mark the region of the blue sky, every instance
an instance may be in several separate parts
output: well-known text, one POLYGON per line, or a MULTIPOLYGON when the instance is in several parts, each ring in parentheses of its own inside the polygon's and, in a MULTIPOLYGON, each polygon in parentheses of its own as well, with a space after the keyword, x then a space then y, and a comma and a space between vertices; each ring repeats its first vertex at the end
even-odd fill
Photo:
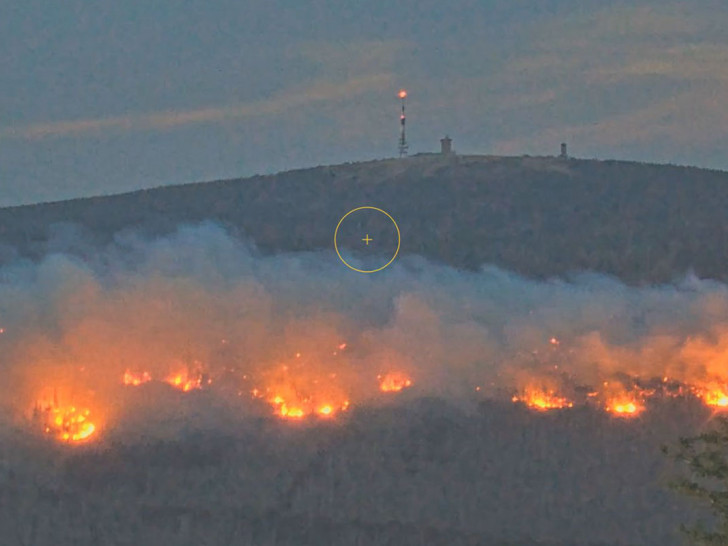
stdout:
POLYGON ((272 0, 256 3, 237 0, 126 0, 122 2, 0 0, 0 206, 120 192, 146 187, 273 172, 293 168, 394 156, 398 137, 398 88, 409 89, 408 130, 411 152, 435 150, 445 132, 453 136, 455 148, 462 153, 555 154, 561 141, 568 141, 572 155, 688 164, 728 170, 728 108, 728 4, 712 1, 681 3, 638 1, 627 3, 565 0, 344 2, 329 0, 272 0))

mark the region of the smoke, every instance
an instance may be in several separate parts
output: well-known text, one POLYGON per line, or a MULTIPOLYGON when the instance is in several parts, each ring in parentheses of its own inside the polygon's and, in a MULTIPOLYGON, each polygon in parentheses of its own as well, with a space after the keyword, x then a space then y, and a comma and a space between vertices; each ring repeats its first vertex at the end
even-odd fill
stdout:
POLYGON ((330 251, 267 256, 213 224, 182 227, 170 237, 151 240, 131 232, 119 234, 113 244, 99 249, 69 228, 53 240, 53 251, 38 263, 18 260, 0 269, 0 370, 8 380, 0 383, 0 402, 13 421, 25 421, 42 400, 88 407, 107 433, 135 430, 154 435, 194 427, 234 425, 241 417, 279 412, 283 403, 270 401, 277 395, 291 407, 304 401, 314 410, 330 406, 331 413, 413 396, 436 396, 467 403, 536 386, 564 391, 577 388, 595 389, 607 383, 628 386, 625 380, 665 378, 697 385, 728 382, 728 288, 716 282, 688 278, 673 286, 631 287, 599 274, 582 274, 566 280, 534 281, 489 266, 476 273, 460 271, 415 257, 402 257, 386 270, 372 275, 353 273, 330 251), (381 379, 389 373, 412 384, 398 393, 381 393, 381 379), (153 379, 135 387, 123 385, 124 374, 153 379), (169 385, 178 376, 178 388, 191 381, 189 393, 169 385))

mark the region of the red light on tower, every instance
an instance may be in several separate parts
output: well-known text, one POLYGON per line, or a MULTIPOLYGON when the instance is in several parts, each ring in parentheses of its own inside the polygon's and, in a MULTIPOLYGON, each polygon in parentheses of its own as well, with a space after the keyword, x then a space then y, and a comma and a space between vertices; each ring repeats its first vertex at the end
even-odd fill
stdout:
POLYGON ((405 104, 407 95, 407 91, 405 89, 401 89, 398 94, 398 96, 401 100, 400 128, 399 148, 399 157, 401 158, 406 156, 408 151, 408 145, 406 140, 405 127, 406 122, 405 111, 405 104))

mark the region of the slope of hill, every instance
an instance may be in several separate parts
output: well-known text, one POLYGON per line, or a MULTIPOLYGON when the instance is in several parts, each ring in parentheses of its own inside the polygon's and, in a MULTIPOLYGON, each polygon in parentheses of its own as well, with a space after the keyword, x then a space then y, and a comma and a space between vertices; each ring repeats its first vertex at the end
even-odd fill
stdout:
POLYGON ((728 280, 728 173, 692 168, 613 161, 561 160, 554 158, 422 155, 402 160, 385 160, 308 169, 242 179, 173 186, 119 195, 0 209, 0 264, 16 253, 39 257, 65 233, 53 224, 78 223, 93 242, 106 242, 117 232, 131 227, 153 235, 172 231, 179 223, 193 223, 208 219, 218 221, 236 233, 246 233, 265 252, 331 248, 334 228, 343 214, 360 205, 374 205, 389 211, 398 221, 402 234, 402 254, 417 254, 461 268, 476 268, 487 262, 533 277, 548 277, 586 269, 612 274, 630 283, 669 281, 691 269, 700 276, 728 280))
POLYGON ((158 236, 176 231, 180 224, 212 220, 254 240, 263 252, 330 249, 337 221, 351 208, 374 204, 396 217, 402 234, 402 252, 470 270, 487 262, 537 278, 587 269, 610 273, 632 283, 667 281, 692 268, 701 276, 728 279, 724 256, 727 235, 728 172, 607 161, 431 155, 294 171, 270 176, 189 185, 0 210, 0 266, 18 255, 38 258, 51 252, 98 253, 81 268, 62 258, 0 270, 0 361, 6 380, 0 404, 35 414, 43 394, 67 383, 119 416, 99 426, 99 444, 56 447, 15 424, 11 410, 0 421, 0 507, 0 527, 19 544, 495 544, 526 545, 679 544, 676 525, 703 514, 664 486, 678 470, 659 450, 710 422, 711 412, 686 385, 682 396, 662 398, 674 374, 704 388, 708 371, 722 378, 728 326, 724 291, 702 286, 687 295, 679 288, 637 287, 615 297, 614 283, 543 283, 512 279, 508 273, 463 275, 431 265, 411 275, 405 265, 372 291, 333 260, 331 277, 306 267, 321 257, 277 256, 248 271, 249 248, 226 244, 231 239, 217 229, 198 228, 146 252, 132 245, 100 249, 125 229, 158 236), (604 389, 603 408, 585 404, 544 413, 513 403, 512 394, 531 381, 549 390, 552 378, 570 394, 612 381, 630 391, 649 391, 651 378, 666 384, 632 420, 605 412, 612 389, 604 389), (330 383, 353 401, 350 411, 331 422, 311 418, 281 422, 271 415, 278 396, 258 400, 258 382, 302 355, 306 355, 280 383, 301 399, 322 377, 351 376, 357 380, 330 383), (378 391, 379 368, 412 369, 415 387, 395 404, 358 396, 359 383, 378 391), (211 386, 179 393, 164 380, 131 387, 125 377, 148 369, 161 378, 179 368, 211 386), (185 255, 189 247, 222 240, 219 251, 185 255))
POLYGON ((654 412, 636 421, 616 421, 590 410, 535 415, 521 407, 489 401, 472 414, 430 399, 408 405, 354 412, 345 427, 311 426, 296 430, 270 420, 250 422, 237 438, 198 432, 177 440, 127 445, 119 444, 62 457, 55 449, 45 450, 45 471, 14 465, 14 475, 0 476, 1 528, 31 544, 235 544, 321 546, 348 544, 550 546, 679 545, 677 522, 693 519, 698 513, 663 485, 672 477, 658 446, 705 419, 705 411, 685 401, 653 408, 654 412))

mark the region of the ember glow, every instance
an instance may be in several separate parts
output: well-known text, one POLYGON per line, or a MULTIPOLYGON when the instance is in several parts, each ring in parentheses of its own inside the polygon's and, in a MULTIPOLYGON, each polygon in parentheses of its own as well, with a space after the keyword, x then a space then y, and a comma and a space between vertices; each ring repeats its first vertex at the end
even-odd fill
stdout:
POLYGON ((515 395, 511 398, 513 402, 521 402, 530 408, 542 411, 567 408, 571 408, 575 405, 572 401, 562 396, 557 395, 553 390, 544 390, 533 388, 528 388, 520 395, 515 395))
POLYGON ((127 369, 124 374, 123 379, 123 384, 127 386, 138 386, 142 384, 146 383, 152 380, 151 375, 147 372, 136 373, 131 371, 127 369))
POLYGON ((39 422, 44 433, 59 441, 69 443, 80 443, 88 440, 93 436, 97 429, 92 420, 90 409, 73 406, 61 407, 51 404, 44 405, 39 403, 35 408, 33 417, 35 421, 39 422))
POLYGON ((116 246, 108 258, 87 262, 60 254, 31 266, 28 275, 9 274, 0 286, 2 365, 25 389, 19 393, 9 381, 2 394, 16 418, 26 420, 40 389, 50 384, 70 391, 62 403, 43 408, 52 433, 57 416, 69 439, 96 436, 100 427, 109 432, 142 402, 152 404, 165 395, 185 409, 234 392, 243 398, 240 415, 255 411, 289 420, 338 419, 349 408, 381 403, 399 395, 442 396, 455 403, 491 397, 514 402, 538 412, 585 407, 616 417, 640 415, 660 399, 692 399, 712 409, 728 411, 728 377, 724 371, 728 351, 728 285, 689 279, 682 284, 635 288, 596 274, 568 282, 531 281, 495 268, 466 274, 437 264, 404 268, 383 283, 374 283, 363 293, 359 282, 315 257, 297 253, 260 257, 221 228, 209 225, 184 228, 164 239, 130 238, 133 259, 119 262, 116 246), (209 396, 176 396, 209 388, 209 396), (77 413, 88 406, 92 414, 77 413))
POLYGON ((321 418, 331 418, 340 412, 345 411, 349 408, 350 402, 344 392, 336 382, 337 374, 331 374, 325 378, 320 378, 316 376, 307 376, 302 370, 300 376, 296 376, 295 372, 287 366, 282 366, 273 377, 271 386, 264 388, 254 388, 251 392, 253 398, 265 400, 273 409, 273 414, 283 419, 299 420, 309 416, 313 416, 321 418))
POLYGON ((168 384, 184 392, 188 392, 202 387, 202 379, 201 375, 194 376, 190 374, 185 370, 183 370, 169 375, 163 380, 168 384))
MULTIPOLYGON (((327 400, 327 396, 323 392, 317 396, 315 395, 302 395, 289 388, 280 388, 280 392, 285 392, 285 394, 277 394, 269 396, 267 400, 274 409, 274 414, 281 418, 297 420, 309 416, 314 416, 322 418, 330 418, 334 416, 339 412, 347 410, 350 404, 348 400, 344 400, 336 404, 327 400)), ((253 394, 256 397, 260 397, 260 392, 256 389, 253 394)))
POLYGON ((606 410, 614 415, 622 417, 633 417, 639 415, 645 409, 644 405, 633 399, 626 397, 621 398, 617 398, 609 400, 606 405, 606 410))
MULTIPOLYGON (((203 375, 202 373, 191 374, 185 370, 181 370, 176 372, 168 374, 163 381, 176 389, 186 392, 202 388, 203 384, 203 375)), ((122 382, 126 386, 139 386, 153 380, 152 375, 148 372, 133 372, 127 369, 124 373, 122 382)), ((212 380, 206 379, 204 383, 209 385, 212 380)))
POLYGON ((266 402, 272 409, 273 415, 283 419, 296 420, 312 417, 323 419, 332 419, 349 408, 352 386, 346 379, 350 369, 347 353, 348 344, 339 338, 332 342, 328 338, 319 343, 314 342, 307 336, 302 336, 300 343, 304 346, 282 353, 276 364, 263 366, 260 374, 253 375, 243 374, 242 381, 254 388, 249 390, 253 398, 266 402))
POLYGON ((278 415, 284 418, 293 419, 299 419, 303 418, 306 414, 304 410, 300 407, 292 406, 294 407, 289 407, 287 403, 283 401, 278 405, 278 415))
POLYGON ((702 390, 698 390, 698 394, 702 399, 706 405, 716 408, 728 408, 728 394, 726 389, 718 388, 712 388, 714 389, 702 390))
POLYGON ((379 387, 382 392, 399 392, 412 386, 412 381, 406 374, 395 372, 378 376, 379 383, 379 387))

